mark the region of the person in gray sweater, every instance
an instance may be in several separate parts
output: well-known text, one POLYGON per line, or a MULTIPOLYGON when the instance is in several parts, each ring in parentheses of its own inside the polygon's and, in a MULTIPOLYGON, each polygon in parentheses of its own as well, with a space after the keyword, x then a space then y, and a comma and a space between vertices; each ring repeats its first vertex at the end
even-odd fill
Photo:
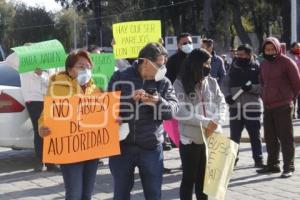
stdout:
POLYGON ((209 76, 210 72, 211 55, 206 50, 197 48, 193 50, 189 56, 185 60, 182 67, 182 71, 174 83, 175 92, 179 102, 179 110, 175 117, 179 121, 180 141, 180 152, 183 174, 180 189, 180 199, 191 200, 194 186, 197 199, 203 200, 207 199, 207 195, 203 193, 203 189, 206 161, 206 150, 204 140, 215 132, 221 132, 221 124, 225 121, 226 106, 225 99, 215 79, 209 76))

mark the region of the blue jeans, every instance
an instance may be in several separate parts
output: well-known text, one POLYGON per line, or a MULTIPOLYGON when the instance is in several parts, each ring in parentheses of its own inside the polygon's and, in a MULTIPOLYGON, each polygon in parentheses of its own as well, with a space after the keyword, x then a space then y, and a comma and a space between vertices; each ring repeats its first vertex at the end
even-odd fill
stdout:
POLYGON ((146 200, 161 200, 161 191, 163 171, 163 157, 162 144, 153 150, 147 150, 139 147, 135 145, 121 145, 121 155, 112 157, 109 158, 109 164, 110 170, 112 174, 114 182, 114 200, 130 200, 130 191, 132 190, 134 183, 134 172, 136 165, 139 169, 139 172, 143 188, 144 194, 146 200))
POLYGON ((66 193, 65 191, 66 195, 65 199, 68 200, 90 200, 93 192, 96 175, 98 163, 98 159, 94 160, 84 161, 83 162, 68 164, 63 164, 61 165, 61 169, 63 176, 65 187, 66 193))

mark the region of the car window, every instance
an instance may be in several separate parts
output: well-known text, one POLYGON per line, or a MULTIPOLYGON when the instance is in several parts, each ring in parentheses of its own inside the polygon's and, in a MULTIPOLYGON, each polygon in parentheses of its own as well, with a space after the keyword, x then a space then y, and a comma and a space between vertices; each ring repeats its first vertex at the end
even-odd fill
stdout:
POLYGON ((20 78, 19 74, 16 70, 9 66, 5 65, 0 65, 0 85, 11 86, 15 86, 20 87, 20 78))

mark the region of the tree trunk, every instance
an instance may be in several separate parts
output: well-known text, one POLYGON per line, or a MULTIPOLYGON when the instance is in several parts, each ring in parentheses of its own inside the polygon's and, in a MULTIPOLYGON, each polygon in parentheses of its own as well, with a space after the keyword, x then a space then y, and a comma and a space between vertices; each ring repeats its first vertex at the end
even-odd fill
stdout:
POLYGON ((232 5, 233 5, 233 24, 237 33, 237 34, 239 38, 243 44, 247 43, 251 45, 252 45, 252 43, 249 36, 245 30, 242 24, 241 17, 242 17, 241 15, 240 4, 239 0, 230 0, 232 5))
POLYGON ((283 1, 280 12, 282 17, 283 33, 281 37, 281 41, 285 42, 287 45, 288 47, 291 42, 291 23, 291 18, 290 14, 291 12, 291 8, 290 1, 283 1))
POLYGON ((261 20, 261 15, 259 12, 257 16, 253 10, 252 12, 252 20, 253 18, 255 32, 257 36, 259 43, 259 52, 261 51, 263 42, 264 38, 263 40, 264 32, 264 28, 263 28, 264 26, 262 18, 261 20))
POLYGON ((230 20, 230 15, 229 11, 228 6, 227 4, 224 4, 224 10, 223 14, 224 24, 224 28, 225 32, 224 30, 225 35, 224 42, 224 47, 225 51, 229 50, 231 41, 230 22, 229 24, 230 20))
POLYGON ((211 24, 211 19, 213 15, 212 8, 212 4, 211 0, 204 0, 203 15, 203 25, 206 37, 209 37, 211 24))
POLYGON ((96 27, 96 41, 97 45, 101 47, 102 45, 102 33, 101 29, 102 25, 101 12, 101 0, 93 0, 93 7, 95 19, 96 27))

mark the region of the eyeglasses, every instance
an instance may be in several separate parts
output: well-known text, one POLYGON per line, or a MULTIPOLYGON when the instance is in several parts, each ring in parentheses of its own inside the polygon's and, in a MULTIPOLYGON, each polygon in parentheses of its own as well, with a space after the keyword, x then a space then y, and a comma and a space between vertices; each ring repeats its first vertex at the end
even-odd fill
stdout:
POLYGON ((193 43, 190 41, 182 43, 182 45, 191 44, 193 43))
POLYGON ((90 65, 75 65, 74 67, 80 70, 90 69, 92 66, 90 65))

